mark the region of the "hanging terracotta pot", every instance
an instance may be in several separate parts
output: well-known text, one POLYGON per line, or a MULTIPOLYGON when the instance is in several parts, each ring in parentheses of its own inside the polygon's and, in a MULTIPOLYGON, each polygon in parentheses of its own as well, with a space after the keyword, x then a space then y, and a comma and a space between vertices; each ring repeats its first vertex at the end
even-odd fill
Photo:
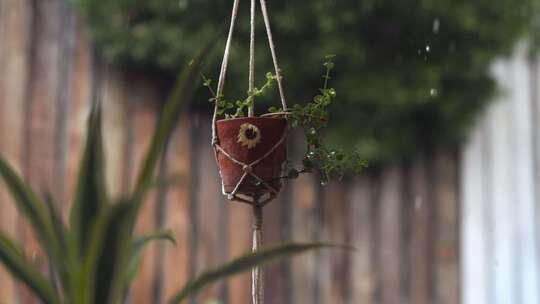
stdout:
POLYGON ((281 187, 281 178, 286 158, 286 146, 284 138, 287 126, 287 122, 284 118, 251 117, 227 119, 217 121, 216 125, 217 137, 220 149, 216 149, 216 156, 223 185, 224 192, 228 194, 232 193, 238 185, 238 189, 235 194, 244 194, 252 198, 273 192, 272 188, 278 192, 281 187), (242 182, 242 177, 246 171, 252 173, 255 177, 248 173, 242 182), (241 164, 248 164, 247 168, 241 164))

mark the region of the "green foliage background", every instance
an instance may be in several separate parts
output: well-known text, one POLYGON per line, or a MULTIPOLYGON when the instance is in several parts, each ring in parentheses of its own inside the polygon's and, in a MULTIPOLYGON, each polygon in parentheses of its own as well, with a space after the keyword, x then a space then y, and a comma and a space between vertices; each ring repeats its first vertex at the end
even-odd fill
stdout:
MULTIPOLYGON (((530 32, 538 10, 538 0, 377 0, 352 1, 322 0, 299 1, 271 0, 269 10, 290 103, 301 103, 310 99, 321 83, 320 61, 326 53, 338 54, 336 73, 332 85, 338 90, 338 99, 333 107, 328 139, 349 150, 356 150, 372 162, 397 159, 410 155, 420 147, 428 148, 437 145, 455 144, 463 140, 473 120, 497 90, 489 72, 490 65, 497 56, 508 54, 519 39, 530 32)), ((220 31, 226 36, 232 0, 73 0, 78 3, 90 26, 91 35, 105 58, 115 63, 171 75, 199 49, 201 44, 220 31)), ((248 11, 249 1, 242 1, 227 87, 227 96, 244 95, 247 89, 248 11)), ((264 80, 264 72, 271 70, 270 59, 260 13, 258 23, 257 67, 259 79, 264 80)), ((222 43, 206 67, 217 73, 222 43)))

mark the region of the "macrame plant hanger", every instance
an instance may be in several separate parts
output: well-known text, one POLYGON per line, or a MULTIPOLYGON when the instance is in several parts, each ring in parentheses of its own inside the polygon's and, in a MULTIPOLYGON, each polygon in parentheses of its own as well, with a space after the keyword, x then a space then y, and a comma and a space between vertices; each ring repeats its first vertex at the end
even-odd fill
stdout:
MULTIPOLYGON (((263 206, 270 202, 276 197, 278 190, 258 176, 253 173, 253 168, 263 160, 270 156, 278 147, 284 143, 287 130, 285 129, 280 139, 268 152, 258 159, 250 163, 245 163, 236 159, 221 147, 216 132, 216 126, 218 115, 218 100, 223 97, 224 84, 226 76, 233 33, 237 18, 239 4, 240 0, 234 0, 229 31, 220 71, 217 89, 217 95, 212 122, 212 144, 217 159, 218 152, 221 153, 231 161, 242 168, 243 174, 232 192, 227 193, 223 186, 223 191, 231 201, 236 201, 251 204, 253 211, 253 236, 252 251, 258 251, 262 243, 263 206), (237 192, 241 185, 248 176, 253 178, 269 190, 270 196, 264 199, 258 196, 254 196, 249 200, 238 196, 237 192)), ((283 88, 281 75, 278 63, 274 44, 265 0, 260 0, 260 4, 275 72, 278 88, 283 110, 286 113, 288 109, 283 88)), ((256 0, 251 0, 250 19, 250 41, 249 64, 249 82, 248 89, 251 93, 255 87, 255 28, 256 0)), ((263 290, 264 285, 263 280, 263 273, 261 267, 255 267, 252 272, 252 296, 253 304, 263 304, 264 297, 263 290)), ((248 108, 248 116, 253 118, 255 114, 254 103, 248 108)))

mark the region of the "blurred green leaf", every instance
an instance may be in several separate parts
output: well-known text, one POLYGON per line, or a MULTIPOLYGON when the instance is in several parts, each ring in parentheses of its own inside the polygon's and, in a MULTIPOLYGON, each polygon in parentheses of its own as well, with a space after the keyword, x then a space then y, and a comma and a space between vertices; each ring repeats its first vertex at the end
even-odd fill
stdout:
POLYGON ((248 253, 230 262, 212 270, 208 271, 193 279, 168 302, 172 304, 182 303, 181 302, 209 285, 214 283, 221 279, 235 275, 249 270, 256 266, 278 259, 300 254, 309 251, 324 248, 338 248, 351 250, 353 247, 320 243, 299 244, 293 243, 287 243, 265 248, 255 252, 248 253))
POLYGON ((176 245, 176 240, 174 234, 171 230, 158 230, 151 234, 143 236, 138 237, 131 241, 131 245, 130 258, 126 275, 127 275, 127 285, 129 285, 136 276, 140 265, 142 251, 147 244, 152 241, 163 240, 167 240, 176 245))
POLYGON ((71 285, 73 270, 76 266, 75 262, 67 244, 67 229, 62 219, 60 214, 55 206, 55 202, 51 195, 47 193, 45 196, 45 203, 47 207, 48 215, 52 225, 53 230, 57 240, 60 252, 63 257, 56 261, 52 261, 54 267, 59 276, 64 290, 68 293, 72 293, 72 287, 71 285))
POLYGON ((101 211, 97 221, 92 230, 90 243, 87 249, 85 258, 78 276, 77 286, 78 291, 76 303, 93 303, 97 304, 106 303, 117 303, 121 296, 124 289, 125 280, 125 274, 130 247, 130 227, 133 205, 130 201, 122 200, 111 205, 107 206, 101 211))
POLYGON ((163 109, 156 129, 152 138, 151 144, 147 152, 140 172, 138 176, 136 186, 133 193, 133 200, 136 205, 134 217, 144 200, 143 198, 151 183, 157 162, 163 152, 166 145, 182 110, 189 100, 191 99, 203 60, 211 49, 215 41, 212 41, 198 54, 180 74, 177 79, 173 89, 166 102, 163 109))
POLYGON ((79 169, 79 174, 75 193, 70 215, 70 222, 72 233, 71 239, 73 248, 78 252, 78 256, 81 257, 86 248, 92 226, 95 222, 100 211, 107 203, 106 184, 102 132, 102 121, 101 107, 99 102, 94 102, 91 113, 88 120, 87 126, 86 143, 79 169))
POLYGON ((60 303, 60 300, 53 287, 41 273, 32 265, 26 260, 21 250, 7 237, 4 234, 0 233, 0 259, 5 266, 15 278, 25 283, 39 298, 43 303, 52 304, 60 303))
POLYGON ((38 241, 51 260, 56 264, 61 263, 61 249, 58 244, 58 242, 44 203, 40 201, 30 187, 29 188, 1 156, 0 158, 0 174, 13 198, 16 206, 19 211, 29 222, 38 241))

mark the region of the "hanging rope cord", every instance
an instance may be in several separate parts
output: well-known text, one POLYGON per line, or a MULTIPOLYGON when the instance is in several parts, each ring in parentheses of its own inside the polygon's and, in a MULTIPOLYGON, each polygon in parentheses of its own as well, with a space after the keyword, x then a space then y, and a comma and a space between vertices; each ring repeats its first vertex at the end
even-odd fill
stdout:
MULTIPOLYGON (((218 116, 218 102, 223 96, 224 85, 227 72, 228 65, 232 40, 238 14, 239 4, 240 0, 234 0, 229 31, 223 58, 221 66, 217 89, 217 99, 215 104, 212 125, 212 143, 217 144, 216 123, 218 116)), ((261 9, 266 30, 270 50, 275 72, 278 89, 282 106, 284 112, 287 112, 288 109, 283 87, 282 80, 281 71, 279 67, 272 34, 269 17, 265 0, 260 0, 261 9)), ((256 7, 255 0, 251 0, 251 15, 250 22, 251 26, 250 37, 249 75, 249 84, 248 88, 250 92, 255 88, 255 9, 256 7)), ((251 106, 248 110, 248 116, 254 116, 254 106, 251 106)))

